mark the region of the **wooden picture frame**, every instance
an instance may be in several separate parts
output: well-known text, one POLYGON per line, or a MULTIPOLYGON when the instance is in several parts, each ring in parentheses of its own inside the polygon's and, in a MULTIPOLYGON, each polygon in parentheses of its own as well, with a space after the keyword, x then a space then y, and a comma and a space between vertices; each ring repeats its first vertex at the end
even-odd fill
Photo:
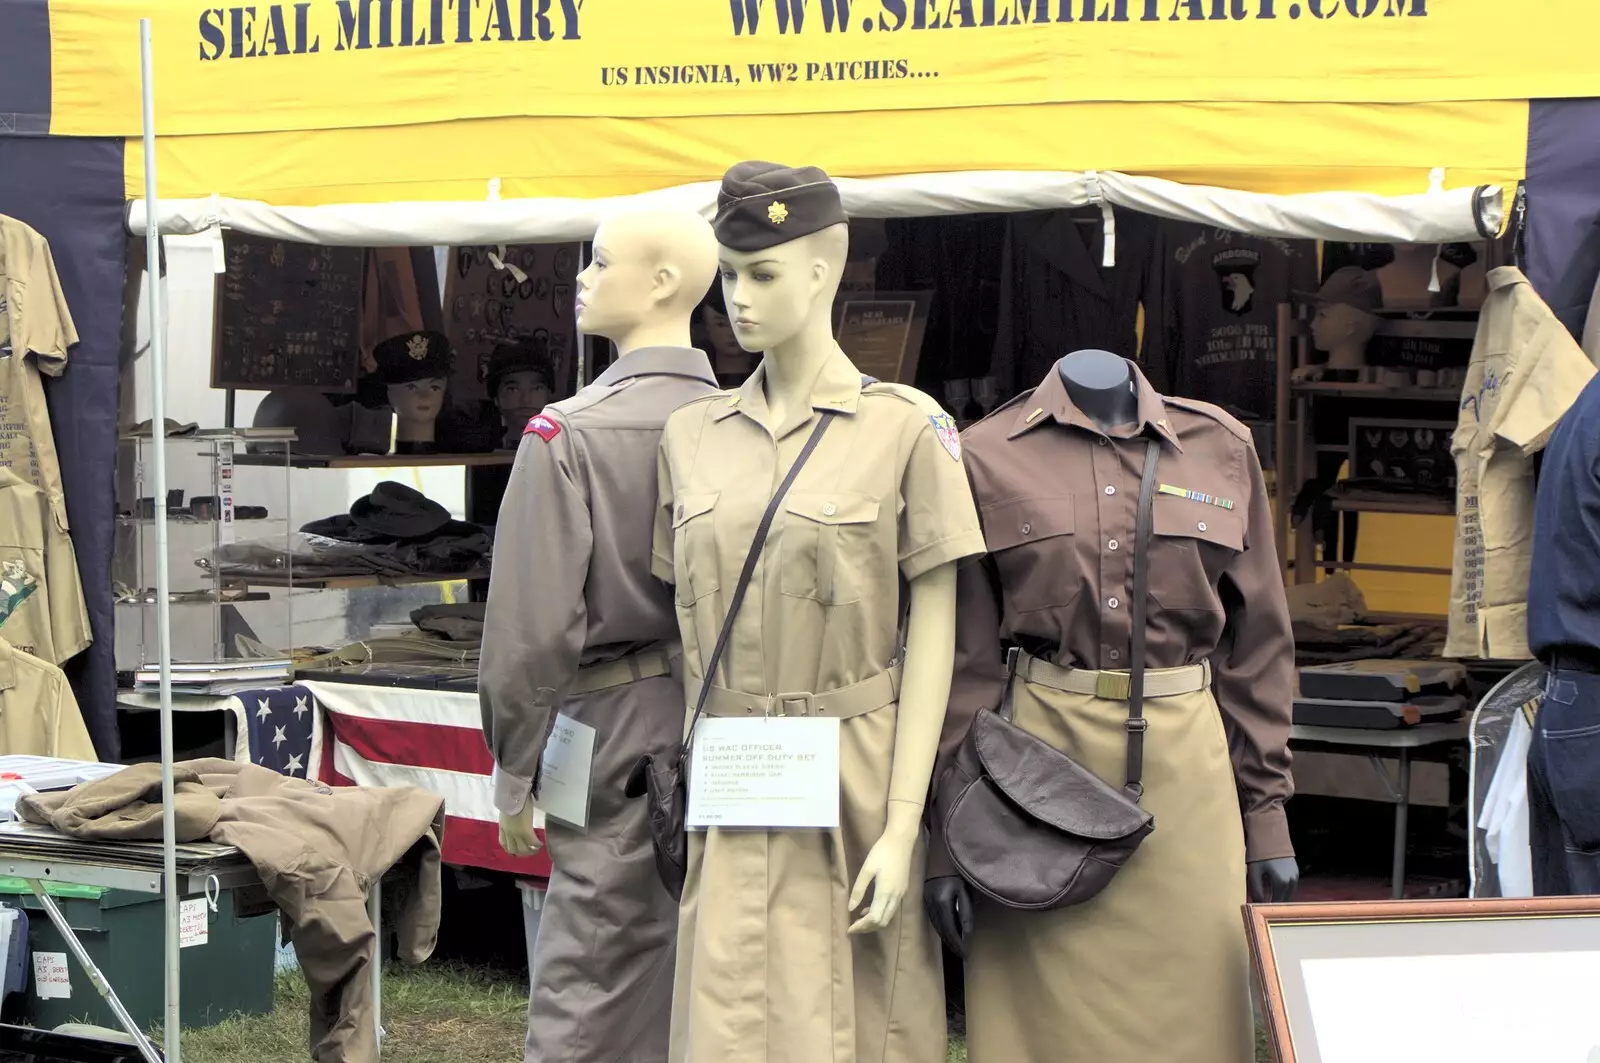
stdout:
MULTIPOLYGON (((1474 1018, 1518 1009, 1507 988, 1545 996, 1572 982, 1572 970, 1600 968, 1600 896, 1514 899, 1432 900, 1245 905, 1244 918, 1274 1059, 1281 1063, 1343 1063, 1359 1054, 1364 1063, 1445 1059, 1460 1063, 1515 1059, 1556 1063, 1556 1058, 1580 1063, 1600 1056, 1600 1018, 1593 1007, 1578 1008, 1571 1018, 1574 1029, 1553 1030, 1524 1012, 1527 1038, 1564 1036, 1590 1046, 1554 1054, 1530 1044, 1509 1055, 1469 1027, 1474 1018), (1436 1043, 1440 1029, 1453 1025, 1459 1038, 1478 1037, 1466 1051, 1443 1044, 1422 1056, 1398 1044, 1385 1055, 1383 1041, 1397 1014, 1436 1043), (1462 985, 1491 967, 1499 981, 1462 985), (1541 960, 1550 971, 1549 978, 1526 976, 1541 960), (1358 1029, 1338 1029, 1342 1010, 1358 1029), (1356 985, 1367 999, 1356 1001, 1345 991, 1356 985), (1415 977, 1430 968, 1447 979, 1415 977), (1449 1003, 1431 1009, 1430 994, 1449 1003), (1328 1020, 1319 1033, 1317 1014, 1328 1020)), ((1583 977, 1577 990, 1592 995, 1595 982, 1583 977)))

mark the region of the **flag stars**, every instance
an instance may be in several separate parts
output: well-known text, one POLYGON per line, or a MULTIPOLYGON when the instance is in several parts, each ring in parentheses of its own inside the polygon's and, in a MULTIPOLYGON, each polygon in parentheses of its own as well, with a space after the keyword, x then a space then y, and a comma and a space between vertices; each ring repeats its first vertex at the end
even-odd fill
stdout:
POLYGON ((287 741, 286 727, 276 727, 272 741, 275 748, 280 746, 287 741))
POLYGON ((267 699, 257 699, 257 709, 256 716, 258 720, 264 720, 270 717, 272 711, 267 699))
POLYGON ((309 712, 308 701, 308 697, 296 697, 293 713, 298 720, 309 712))
POLYGON ((293 775, 297 772, 304 773, 305 768, 300 754, 292 754, 288 759, 285 769, 286 774, 293 775))

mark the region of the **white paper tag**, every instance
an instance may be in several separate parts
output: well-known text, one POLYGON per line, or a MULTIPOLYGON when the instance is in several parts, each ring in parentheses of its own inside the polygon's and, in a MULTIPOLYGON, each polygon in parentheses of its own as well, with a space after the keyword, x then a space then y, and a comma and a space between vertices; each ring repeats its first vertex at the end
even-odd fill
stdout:
POLYGON ((204 898, 180 901, 180 949, 207 944, 209 939, 208 904, 204 898))
POLYGON ((36 996, 41 999, 69 999, 72 995, 67 953, 33 952, 32 957, 36 996))
POLYGON ((835 718, 768 717, 749 719, 702 717, 696 730, 692 754, 686 825, 691 829, 719 828, 806 829, 837 829, 840 817, 839 720, 835 718))
POLYGON ((538 795, 533 804, 549 818, 581 830, 586 829, 589 807, 591 771, 596 733, 594 728, 558 713, 543 754, 538 795))

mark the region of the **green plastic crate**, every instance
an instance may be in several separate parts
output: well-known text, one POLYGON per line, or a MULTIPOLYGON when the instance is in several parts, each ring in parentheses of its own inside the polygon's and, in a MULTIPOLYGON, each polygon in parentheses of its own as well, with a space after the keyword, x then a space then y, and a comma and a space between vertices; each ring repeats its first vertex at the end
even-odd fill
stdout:
MULTIPOLYGON (((164 904, 161 895, 52 883, 46 889, 131 1016, 144 1030, 159 1028, 164 1020, 164 904)), ((180 1020, 187 1029, 213 1025, 233 1015, 260 1015, 272 1010, 276 919, 269 916, 239 916, 233 891, 223 891, 217 900, 218 911, 207 913, 207 942, 181 949, 180 982, 180 1020)), ((46 1030, 70 1021, 120 1029, 120 1024, 71 954, 67 944, 23 880, 0 878, 0 901, 27 910, 31 952, 66 954, 71 996, 47 999, 39 997, 29 957, 26 1019, 46 1030)))

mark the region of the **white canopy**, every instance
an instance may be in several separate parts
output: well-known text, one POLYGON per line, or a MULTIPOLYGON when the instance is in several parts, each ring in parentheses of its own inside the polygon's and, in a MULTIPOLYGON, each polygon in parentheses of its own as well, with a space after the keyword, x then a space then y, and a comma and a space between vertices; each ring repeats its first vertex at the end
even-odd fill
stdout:
MULTIPOLYGON (((1439 243, 1478 240, 1497 233, 1504 217, 1503 192, 1498 186, 1429 191, 1401 197, 1342 191, 1273 196, 1107 172, 966 171, 863 179, 838 179, 847 213, 853 216, 885 218, 1102 206, 1111 237, 1111 205, 1266 237, 1409 243, 1439 243)), ((289 207, 219 197, 160 201, 160 231, 165 235, 196 234, 222 227, 261 236, 332 246, 457 245, 564 242, 590 239, 604 216, 633 207, 676 205, 712 215, 718 184, 704 181, 631 196, 591 199, 568 198, 501 200, 492 186, 484 201, 418 202, 289 207)), ((127 227, 142 236, 149 221, 145 200, 131 202, 127 227)))

